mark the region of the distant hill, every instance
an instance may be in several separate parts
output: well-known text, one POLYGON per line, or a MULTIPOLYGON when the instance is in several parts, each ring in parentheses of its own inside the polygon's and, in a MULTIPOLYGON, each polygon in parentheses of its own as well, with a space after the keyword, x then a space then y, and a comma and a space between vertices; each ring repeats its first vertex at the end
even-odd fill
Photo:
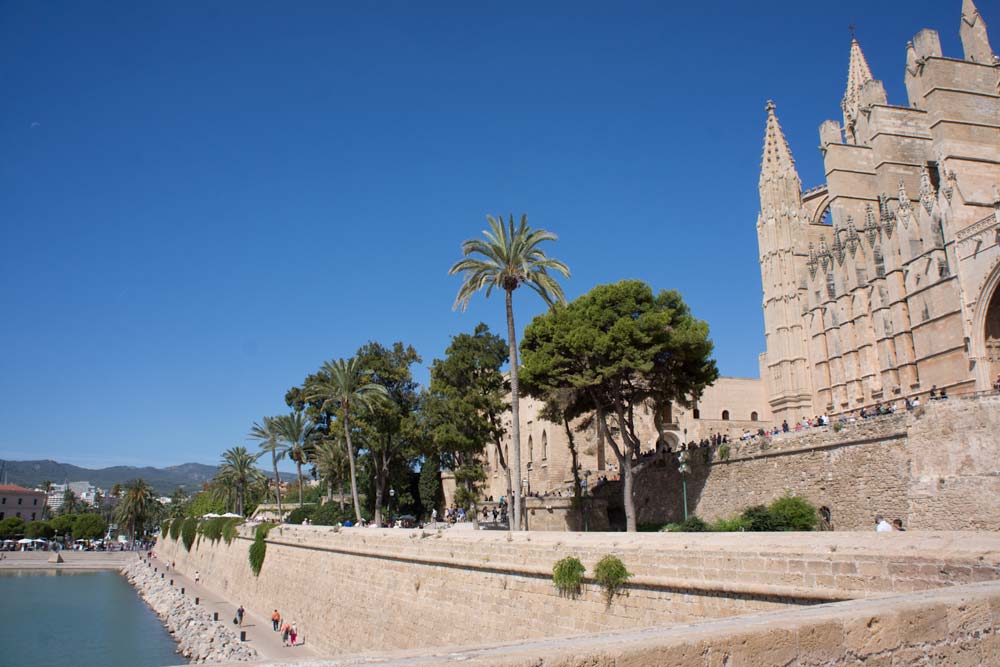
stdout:
MULTIPOLYGON (((142 478, 160 495, 170 495, 177 487, 181 487, 188 493, 194 493, 201 489, 203 482, 210 480, 218 470, 216 466, 194 463, 187 463, 163 468, 118 466, 96 469, 85 468, 50 460, 16 461, 5 460, 0 462, 9 483, 32 488, 46 481, 54 483, 85 481, 107 490, 116 483, 123 484, 131 479, 142 478)), ((281 473, 282 479, 288 481, 296 478, 293 474, 281 473)))

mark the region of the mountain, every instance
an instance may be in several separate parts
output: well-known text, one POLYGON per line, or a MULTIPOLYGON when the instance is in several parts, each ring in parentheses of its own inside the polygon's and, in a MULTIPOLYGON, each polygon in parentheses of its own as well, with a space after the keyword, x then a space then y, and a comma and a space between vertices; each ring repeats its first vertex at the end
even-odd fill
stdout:
MULTIPOLYGON (((217 466, 194 463, 187 463, 163 468, 118 466, 96 469, 90 469, 49 460, 17 461, 0 461, 8 483, 32 488, 46 481, 57 483, 80 481, 87 481, 108 491, 116 483, 123 484, 133 479, 142 478, 160 495, 170 495, 177 487, 181 487, 188 493, 194 493, 201 489, 202 484, 212 478, 218 470, 217 466)), ((282 473, 282 480, 289 481, 296 479, 294 474, 282 473)))

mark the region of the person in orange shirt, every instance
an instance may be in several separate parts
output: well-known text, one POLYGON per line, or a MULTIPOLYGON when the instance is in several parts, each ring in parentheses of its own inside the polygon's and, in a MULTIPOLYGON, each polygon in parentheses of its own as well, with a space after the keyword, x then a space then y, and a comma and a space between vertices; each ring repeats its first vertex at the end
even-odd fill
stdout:
POLYGON ((273 631, 277 632, 280 627, 280 622, 281 616, 276 608, 273 613, 271 618, 272 622, 273 631))

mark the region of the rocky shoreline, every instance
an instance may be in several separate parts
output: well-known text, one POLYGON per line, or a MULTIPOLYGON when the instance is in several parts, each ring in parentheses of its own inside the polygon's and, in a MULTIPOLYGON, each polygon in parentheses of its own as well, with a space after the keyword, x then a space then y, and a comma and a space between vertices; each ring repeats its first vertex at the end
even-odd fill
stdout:
POLYGON ((122 573, 143 599, 161 619, 178 644, 178 652, 193 663, 241 662, 254 660, 259 657, 256 650, 240 642, 238 636, 223 623, 214 621, 208 612, 160 578, 143 561, 139 560, 121 569, 122 573))

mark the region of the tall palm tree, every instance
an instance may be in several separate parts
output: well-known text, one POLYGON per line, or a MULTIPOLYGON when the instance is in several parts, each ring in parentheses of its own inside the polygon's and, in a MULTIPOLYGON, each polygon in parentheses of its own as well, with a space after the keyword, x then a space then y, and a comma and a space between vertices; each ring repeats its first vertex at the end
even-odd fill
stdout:
POLYGON ((342 422, 348 452, 352 497, 357 522, 361 521, 360 506, 357 485, 356 469, 350 422, 352 412, 370 408, 373 400, 389 399, 389 395, 384 386, 369 381, 368 375, 356 356, 348 360, 341 359, 325 362, 319 373, 306 388, 306 401, 322 401, 321 409, 328 412, 339 410, 339 417, 342 422))
POLYGON ((264 475, 256 466, 258 460, 263 453, 250 454, 244 446, 235 446, 223 453, 219 471, 216 477, 221 483, 233 490, 235 506, 235 512, 241 515, 245 515, 246 495, 251 486, 262 479, 264 475))
POLYGON ((143 533, 145 524, 154 511, 154 503, 156 503, 152 488, 141 478, 127 482, 116 510, 116 517, 120 525, 128 525, 130 540, 134 541, 137 534, 143 533))
POLYGON ((278 425, 274 417, 264 417, 261 423, 254 422, 249 435, 250 439, 258 441, 262 450, 271 454, 274 475, 276 498, 279 520, 283 519, 281 500, 281 487, 278 469, 278 462, 288 454, 288 446, 282 442, 278 425))
POLYGON ((280 438, 287 446, 288 457, 296 463, 298 479, 299 499, 299 506, 303 507, 303 481, 302 466, 308 461, 311 454, 312 446, 310 435, 314 429, 313 423, 300 411, 295 411, 287 415, 282 415, 275 418, 280 438))
MULTIPOLYGON (((343 445, 339 438, 325 437, 317 439, 314 445, 314 458, 319 476, 326 484, 326 502, 331 502, 335 485, 342 490, 341 482, 346 475, 347 461, 347 456, 343 445)), ((342 511, 344 506, 343 493, 340 493, 340 502, 342 511)))
POLYGON ((533 229, 528 226, 526 213, 516 228, 512 214, 505 225, 502 217, 486 216, 491 229, 483 232, 485 239, 466 240, 462 245, 463 258, 450 268, 449 275, 463 274, 463 281, 453 307, 465 310, 473 295, 485 289, 485 296, 489 297, 494 288, 505 291, 510 363, 512 429, 512 445, 511 460, 513 479, 512 530, 520 530, 522 513, 518 367, 517 346, 512 300, 512 293, 523 285, 533 290, 550 306, 556 302, 565 303, 565 296, 553 273, 558 273, 567 278, 571 275, 568 267, 561 261, 548 258, 539 246, 544 242, 557 240, 557 236, 543 229, 533 229))

